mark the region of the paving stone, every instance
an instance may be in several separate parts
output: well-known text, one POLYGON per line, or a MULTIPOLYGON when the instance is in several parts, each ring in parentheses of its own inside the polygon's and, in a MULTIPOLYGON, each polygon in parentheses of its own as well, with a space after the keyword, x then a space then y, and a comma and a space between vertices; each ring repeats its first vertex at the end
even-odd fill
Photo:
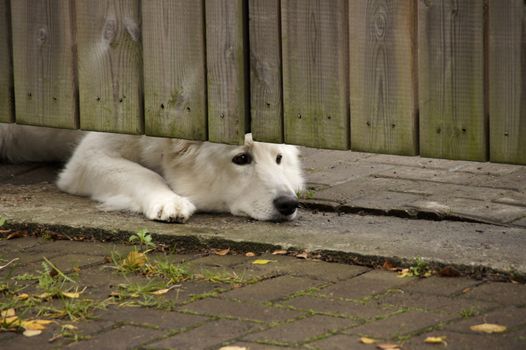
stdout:
POLYGON ((238 318, 257 321, 272 322, 290 320, 302 315, 302 312, 272 307, 265 307, 258 303, 231 301, 233 300, 225 300, 214 298, 209 298, 207 299, 191 303, 184 306, 183 310, 206 315, 214 315, 224 317, 238 318))
POLYGON ((265 341, 286 344, 296 344, 310 341, 322 335, 350 327, 356 324, 356 322, 348 319, 316 315, 305 319, 282 325, 260 332, 251 334, 243 338, 246 340, 261 342, 265 341))
POLYGON ((428 294, 448 296, 460 293, 467 288, 472 288, 481 282, 467 278, 442 278, 432 276, 434 277, 420 279, 416 279, 399 288, 405 291, 413 293, 423 293, 428 294))
MULTIPOLYGON (((449 213, 464 217, 479 219, 483 221, 488 221, 505 223, 510 222, 519 218, 526 216, 526 208, 516 206, 463 198, 453 198, 442 195, 438 197, 428 197, 425 201, 438 203, 447 206, 449 213)), ((417 208, 423 204, 417 202, 411 205, 417 208)))
MULTIPOLYGON (((352 204, 355 199, 360 198, 378 193, 383 193, 394 187, 392 186, 393 180, 373 177, 369 177, 365 178, 361 178, 349 181, 314 192, 314 199, 321 200, 343 204, 352 204)), ((412 198, 413 202, 416 199, 412 198)))
POLYGON ((407 283, 411 282, 412 278, 399 278, 397 274, 390 272, 377 270, 373 270, 359 276, 346 281, 336 283, 335 285, 323 289, 320 294, 329 296, 330 297, 335 297, 351 299, 359 299, 383 292, 391 288, 398 288, 407 283))
POLYGON ((67 348, 76 349, 118 350, 121 349, 126 349, 135 348, 144 343, 152 340, 163 335, 163 332, 147 328, 142 328, 131 326, 124 326, 93 336, 88 340, 78 342, 70 344, 67 348))
POLYGON ((152 328, 157 328, 173 330, 188 327, 192 327, 206 322, 209 318, 195 315, 190 315, 177 312, 170 312, 163 310, 135 307, 111 307, 103 314, 100 317, 104 319, 118 323, 124 323, 130 325, 152 328))
POLYGON ((46 245, 52 244, 53 243, 40 238, 26 237, 28 238, 21 238, 6 240, 0 240, 0 259, 6 260, 6 262, 17 257, 18 259, 16 264, 20 266, 29 263, 41 260, 43 256, 36 254, 32 254, 33 249, 37 249, 46 245))
POLYGON ((423 309, 434 312, 449 314, 453 316, 460 317, 467 312, 474 312, 479 313, 485 310, 489 310, 498 306, 498 304, 474 299, 440 296, 442 295, 414 293, 406 292, 402 290, 397 290, 382 296, 374 301, 374 302, 401 307, 423 309))
POLYGON ((212 283, 204 281, 186 281, 181 283, 181 287, 175 288, 167 294, 164 297, 168 300, 174 301, 180 304, 187 303, 192 301, 196 298, 200 296, 207 295, 211 293, 218 292, 221 290, 230 288, 230 286, 218 283, 212 283))
POLYGON ((432 313, 420 311, 410 311, 381 320, 371 322, 345 331, 345 333, 360 336, 365 336, 382 339, 393 339, 397 337, 409 334, 429 327, 438 325, 441 322, 446 321, 453 318, 450 316, 440 315, 432 313))
POLYGON ((118 286, 121 284, 130 284, 134 283, 139 284, 147 284, 148 280, 144 276, 132 273, 126 275, 119 273, 112 269, 106 268, 103 266, 95 266, 85 269, 81 269, 78 275, 78 283, 82 288, 87 287, 83 295, 84 297, 91 298, 104 299, 108 297, 112 291, 118 291, 118 286))
MULTIPOLYGON (((412 157, 392 155, 376 154, 364 160, 366 162, 385 164, 408 167, 449 170, 462 169, 463 167, 471 165, 474 162, 465 161, 451 160, 430 158, 418 157, 412 157)), ((483 163, 475 162, 477 166, 483 163)))
POLYGON ((115 244, 90 241, 79 241, 57 240, 55 241, 47 241, 50 243, 40 246, 35 246, 29 249, 28 252, 37 252, 41 254, 56 253, 62 253, 87 255, 100 256, 102 257, 107 256, 111 256, 112 252, 115 252, 121 255, 125 255, 134 248, 131 245, 115 244))
POLYGON ((232 290, 232 291, 222 294, 222 298, 233 298, 241 300, 255 300, 261 302, 274 300, 286 297, 296 292, 297 292, 318 286, 322 283, 310 279, 288 276, 283 276, 270 279, 240 288, 232 290))
POLYGON ((35 169, 42 166, 34 163, 20 164, 12 164, 0 163, 0 183, 8 183, 12 180, 17 176, 35 169))
POLYGON ((242 342, 234 342, 228 345, 234 347, 238 347, 242 349, 251 350, 274 350, 295 349, 300 349, 300 348, 292 346, 274 346, 266 344, 262 344, 240 341, 242 342))
POLYGON ((283 305, 289 305, 301 310, 322 313, 337 315, 359 319, 369 319, 389 314, 394 311, 393 307, 385 305, 376 305, 369 303, 366 305, 357 302, 336 300, 328 298, 324 298, 308 296, 302 296, 283 302, 283 305))
POLYGON ((521 337, 521 335, 516 333, 502 334, 464 334, 442 330, 440 331, 430 332, 411 339, 403 344, 402 350, 421 350, 443 348, 459 350, 495 350, 499 349, 512 350, 522 350, 526 348, 526 337, 521 337), (442 336, 446 337, 447 347, 441 345, 424 343, 424 340, 430 336, 442 336))
POLYGON ((240 321, 222 320, 214 321, 193 329, 159 341, 149 344, 146 348, 159 349, 170 349, 201 350, 215 345, 218 350, 221 346, 221 344, 233 339, 237 338, 257 328, 254 324, 240 321))
POLYGON ((487 282, 485 283, 473 288, 464 293, 463 297, 479 299, 506 305, 526 305, 526 285, 509 283, 487 282))
POLYGON ((345 335, 334 335, 324 339, 309 343, 309 349, 324 350, 350 350, 348 349, 357 350, 373 350, 374 346, 364 344, 359 341, 359 337, 355 336, 345 335))
POLYGON ((510 306, 498 309, 489 313, 451 323, 446 326, 446 329, 453 331, 459 332, 474 333, 470 330, 470 326, 485 323, 491 323, 503 325, 510 329, 520 326, 526 326, 526 308, 520 308, 513 306, 510 306))
POLYGON ((526 189, 526 167, 522 165, 519 169, 509 174, 500 176, 495 176, 486 178, 482 176, 477 176, 473 178, 473 185, 480 185, 488 187, 501 188, 505 188, 514 189, 520 192, 524 192, 526 189))
MULTIPOLYGON (((445 183, 465 185, 469 186, 483 184, 487 182, 495 180, 496 177, 491 175, 477 175, 438 169, 427 169, 411 167, 404 167, 400 166, 393 169, 376 174, 378 177, 391 178, 399 178, 409 180, 421 180, 431 182, 445 183), (477 178, 477 183, 473 183, 473 179, 477 178)), ((498 188, 506 188, 505 186, 501 186, 498 188)))
POLYGON ((405 208, 409 204, 424 199, 423 195, 419 194, 411 193, 403 193, 397 192, 383 191, 378 193, 370 194, 351 200, 346 204, 357 207, 369 208, 385 210, 405 208))
POLYGON ((523 218, 515 221, 511 222, 515 225, 523 227, 526 227, 526 217, 523 218))
POLYGON ((188 263, 189 267, 196 266, 200 268, 207 267, 222 267, 229 268, 245 263, 248 259, 243 255, 226 255, 224 256, 214 255, 198 258, 193 260, 188 263))

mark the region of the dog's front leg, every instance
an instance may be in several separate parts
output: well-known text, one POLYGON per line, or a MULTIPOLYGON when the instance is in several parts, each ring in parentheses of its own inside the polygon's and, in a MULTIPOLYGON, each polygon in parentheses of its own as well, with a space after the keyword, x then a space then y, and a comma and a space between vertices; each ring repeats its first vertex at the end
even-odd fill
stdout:
POLYGON ((110 156, 101 153, 84 156, 78 151, 69 162, 64 170, 60 175, 57 184, 60 189, 69 193, 89 196, 102 203, 102 207, 107 210, 127 210, 141 212, 149 219, 154 220, 183 223, 193 214, 196 208, 189 200, 174 193, 159 174, 136 163, 123 158, 110 156))

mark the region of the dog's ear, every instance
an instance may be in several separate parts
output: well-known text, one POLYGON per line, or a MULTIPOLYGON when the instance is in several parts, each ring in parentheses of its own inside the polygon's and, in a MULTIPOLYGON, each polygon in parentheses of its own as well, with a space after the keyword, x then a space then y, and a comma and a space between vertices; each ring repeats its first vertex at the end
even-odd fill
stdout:
POLYGON ((249 146, 253 144, 253 140, 252 135, 251 133, 247 133, 246 135, 245 133, 245 138, 244 142, 245 146, 249 146))

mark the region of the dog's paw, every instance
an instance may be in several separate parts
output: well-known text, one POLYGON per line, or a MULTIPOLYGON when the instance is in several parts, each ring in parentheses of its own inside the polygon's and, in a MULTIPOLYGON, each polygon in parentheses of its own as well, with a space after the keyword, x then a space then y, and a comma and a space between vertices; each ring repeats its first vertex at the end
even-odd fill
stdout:
POLYGON ((169 196, 158 196, 148 205, 144 213, 147 218, 151 220, 163 221, 170 222, 183 223, 187 221, 191 215, 195 212, 196 208, 188 199, 173 194, 169 196))

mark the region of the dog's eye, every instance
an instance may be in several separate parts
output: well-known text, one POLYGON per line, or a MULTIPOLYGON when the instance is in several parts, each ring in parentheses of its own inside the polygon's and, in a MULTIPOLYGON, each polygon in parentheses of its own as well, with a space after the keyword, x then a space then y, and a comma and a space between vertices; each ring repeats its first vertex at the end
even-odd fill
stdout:
POLYGON ((232 162, 238 165, 246 165, 251 163, 252 161, 252 156, 248 153, 243 153, 236 155, 232 160, 232 162))
POLYGON ((276 163, 279 165, 281 163, 282 159, 282 155, 280 154, 278 154, 276 158, 276 163))

